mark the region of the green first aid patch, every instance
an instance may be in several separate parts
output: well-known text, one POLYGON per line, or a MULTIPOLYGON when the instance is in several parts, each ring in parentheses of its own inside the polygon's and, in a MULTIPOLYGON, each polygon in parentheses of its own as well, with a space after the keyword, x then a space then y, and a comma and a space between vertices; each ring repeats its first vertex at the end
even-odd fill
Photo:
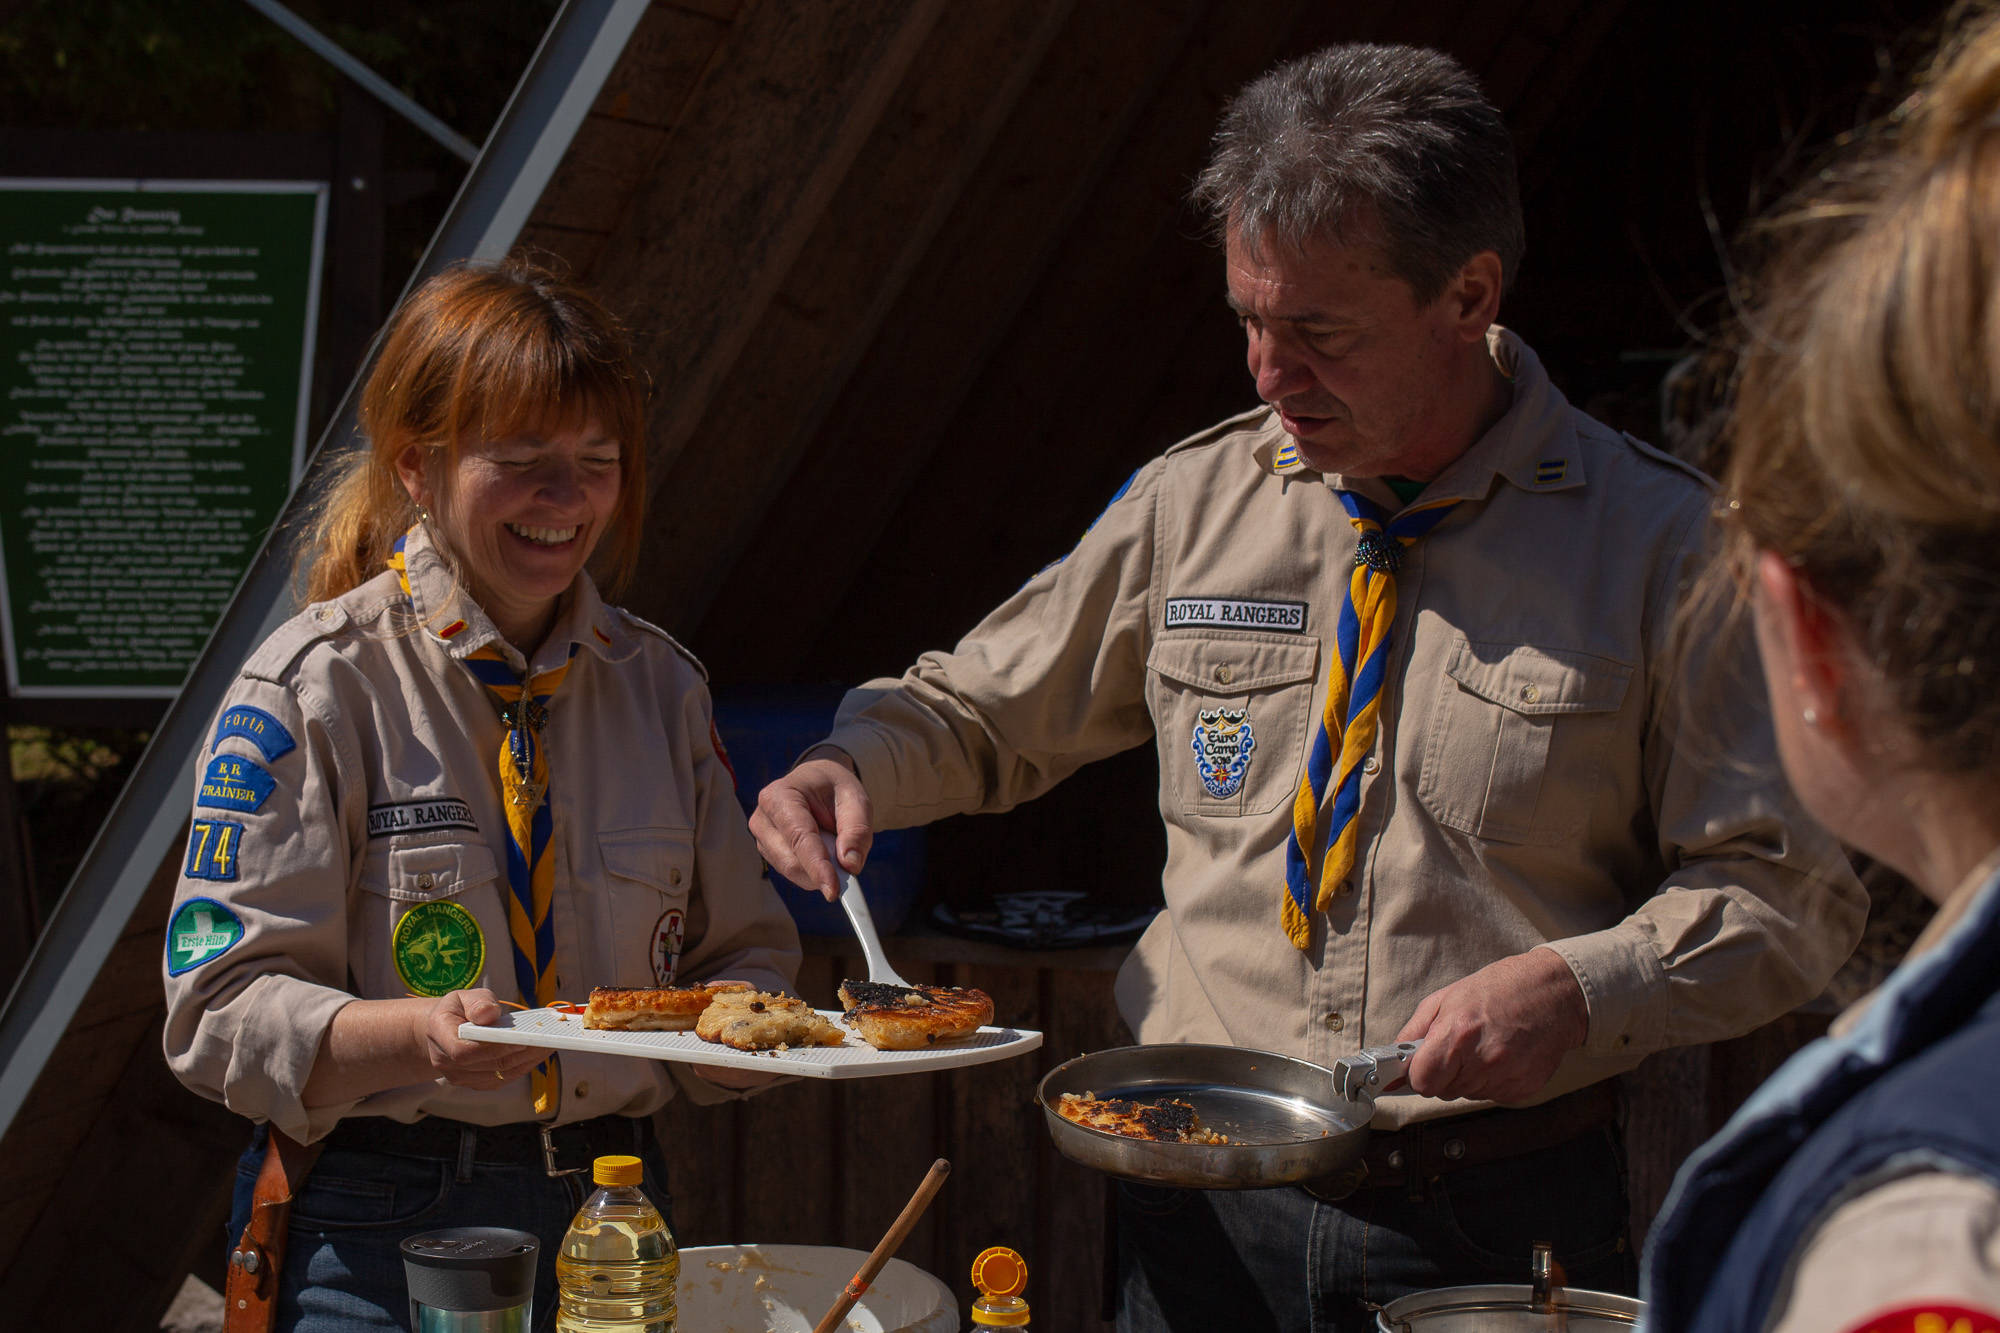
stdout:
POLYGON ((170 976, 178 976, 222 954, 244 937, 245 930, 241 921, 231 909, 219 902, 206 898, 193 898, 182 904, 175 912, 167 933, 168 970, 170 976))
POLYGON ((483 970, 485 943, 477 921, 466 909, 448 899, 417 904, 398 921, 392 937, 392 955, 398 975, 413 994, 432 998, 467 987, 483 970))

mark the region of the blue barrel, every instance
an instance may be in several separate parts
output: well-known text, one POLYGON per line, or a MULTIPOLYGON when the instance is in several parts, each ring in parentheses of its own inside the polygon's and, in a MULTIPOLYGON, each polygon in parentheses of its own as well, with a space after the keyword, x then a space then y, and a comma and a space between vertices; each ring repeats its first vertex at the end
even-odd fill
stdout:
MULTIPOLYGON (((832 686, 722 691, 715 696, 716 725, 735 772, 737 797, 747 817, 764 785, 787 771, 801 752, 826 737, 843 691, 832 686)), ((866 865, 858 877, 878 930, 883 936, 895 933, 909 916, 920 895, 923 866, 923 836, 921 828, 877 832, 866 865)), ((773 871, 766 871, 803 935, 839 938, 853 934, 843 911, 816 892, 800 888, 773 871)))

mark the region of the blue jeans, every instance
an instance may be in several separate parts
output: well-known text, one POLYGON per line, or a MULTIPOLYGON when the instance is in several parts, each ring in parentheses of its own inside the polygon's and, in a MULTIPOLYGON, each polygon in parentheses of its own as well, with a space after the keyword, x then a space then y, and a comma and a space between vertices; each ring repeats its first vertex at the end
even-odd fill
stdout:
MULTIPOLYGON (((523 1151, 523 1127, 504 1127, 513 1142, 494 1144, 501 1135, 473 1130, 470 1158, 456 1149, 349 1147, 341 1142, 344 1126, 334 1132, 293 1202, 275 1323, 278 1333, 353 1333, 410 1328, 409 1300, 400 1243, 410 1235, 459 1226, 501 1226, 529 1232, 540 1238, 533 1311, 534 1329, 552 1331, 557 1310, 553 1260, 574 1213, 594 1187, 589 1173, 550 1178, 538 1151, 523 1151)), ((665 1163, 650 1133, 638 1134, 638 1120, 619 1123, 589 1122, 600 1131, 580 1140, 587 1146, 562 1165, 585 1165, 595 1153, 637 1153, 645 1166, 644 1191, 672 1225, 665 1163)), ((227 1243, 233 1248, 247 1222, 266 1135, 260 1126, 238 1165, 227 1243)), ((448 1128, 450 1122, 425 1122, 432 1130, 448 1128)))
POLYGON ((1528 1284, 1533 1244, 1548 1241, 1571 1286, 1630 1294, 1635 1288, 1621 1146, 1616 1130, 1605 1126, 1554 1148, 1451 1172, 1425 1184, 1415 1198, 1407 1187, 1361 1189, 1334 1204, 1295 1187, 1244 1191, 1184 1191, 1118 1181, 1119 1333, 1375 1333, 1375 1309, 1409 1292, 1470 1284, 1528 1284))

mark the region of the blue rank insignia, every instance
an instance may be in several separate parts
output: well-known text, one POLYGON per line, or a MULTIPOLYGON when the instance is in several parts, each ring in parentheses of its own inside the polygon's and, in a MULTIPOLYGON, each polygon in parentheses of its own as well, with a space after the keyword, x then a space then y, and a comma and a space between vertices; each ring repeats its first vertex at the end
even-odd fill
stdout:
POLYGON ((1192 747, 1201 781, 1210 796, 1219 799, 1231 798, 1240 790, 1256 744, 1247 710, 1214 709, 1200 711, 1192 735, 1192 747))
POLYGON ((178 976, 224 953, 244 936, 245 928, 239 917, 227 906, 207 897, 186 900, 175 912, 167 930, 168 971, 170 976, 178 976))
POLYGON ((212 751, 225 739, 232 736, 245 738, 255 745, 267 761, 274 761, 295 747, 295 741, 285 727, 271 714, 253 706, 237 705, 229 708, 221 715, 211 747, 212 751))
POLYGON ((237 877, 237 864, 244 826, 232 821, 195 819, 192 823, 183 873, 189 878, 233 882, 237 877))
POLYGON ((249 813, 255 812, 275 789, 276 781, 264 768, 253 760, 235 755, 220 755, 211 760, 204 772, 196 802, 197 806, 249 813))
POLYGON ((1537 484, 1546 486, 1560 483, 1565 479, 1567 464, 1564 459, 1546 459, 1538 462, 1535 467, 1534 479, 1537 484))

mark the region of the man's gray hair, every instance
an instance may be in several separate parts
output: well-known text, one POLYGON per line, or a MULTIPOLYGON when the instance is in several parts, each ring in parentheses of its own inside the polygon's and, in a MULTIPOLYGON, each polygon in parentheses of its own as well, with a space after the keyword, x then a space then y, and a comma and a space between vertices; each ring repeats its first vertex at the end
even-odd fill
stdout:
POLYGON ((1378 241, 1395 272, 1423 304, 1435 299, 1469 258, 1483 250, 1495 250, 1502 262, 1503 283, 1511 283, 1525 246, 1512 140, 1499 113, 1464 66, 1441 52, 1408 46, 1341 44, 1279 66, 1246 86, 1226 108, 1207 164, 1191 193, 1220 241, 1233 227, 1253 253, 1275 243, 1297 254, 1324 236, 1346 243, 1378 241))

